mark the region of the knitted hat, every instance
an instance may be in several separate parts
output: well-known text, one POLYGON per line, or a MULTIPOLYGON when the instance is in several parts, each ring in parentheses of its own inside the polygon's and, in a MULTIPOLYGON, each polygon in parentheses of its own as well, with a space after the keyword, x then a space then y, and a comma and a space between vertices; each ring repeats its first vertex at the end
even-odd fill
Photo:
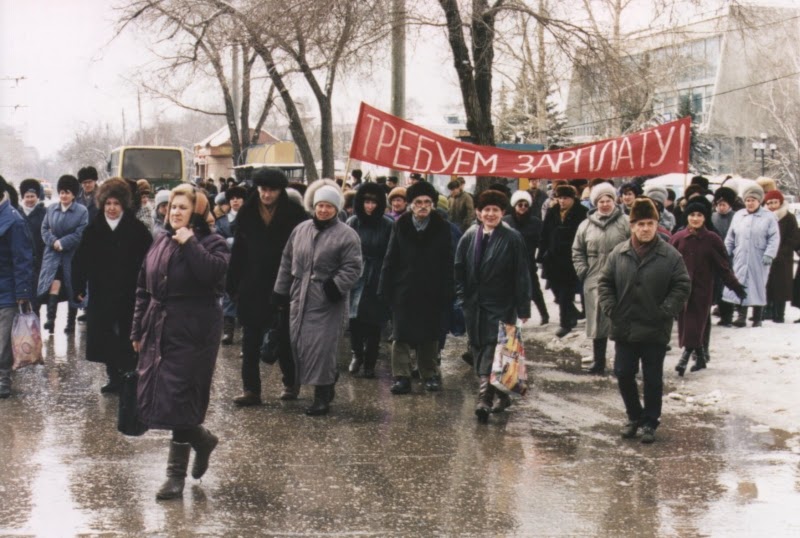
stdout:
POLYGON ((765 193, 778 189, 776 181, 772 178, 762 176, 756 179, 756 181, 762 188, 765 193))
POLYGON ((78 181, 74 176, 70 175, 64 175, 59 178, 57 185, 57 192, 65 191, 69 191, 76 197, 78 196, 80 189, 80 185, 78 181))
POLYGON ((524 201, 531 205, 532 203, 532 199, 531 194, 524 190, 518 190, 512 195, 511 200, 511 206, 516 206, 517 202, 524 201))
POLYGON ((630 212, 629 219, 631 223, 641 220, 649 219, 657 221, 659 220, 659 214, 653 201, 648 198, 637 198, 633 203, 630 212))
POLYGON ((406 199, 409 203, 413 202, 416 197, 427 196, 433 201, 438 200, 439 193, 432 184, 424 181, 419 181, 419 182, 410 186, 406 190, 406 199))
POLYGON ((591 202, 593 206, 597 206, 597 203, 600 198, 604 196, 609 196, 612 200, 616 200, 616 192, 615 187, 611 184, 607 182, 603 182, 598 184, 591 188, 589 197, 591 202))
POLYGON ((128 184, 124 179, 118 178, 112 178, 103 182, 98 189, 96 200, 98 208, 102 211, 107 200, 110 198, 116 199, 122 206, 124 210, 131 210, 131 205, 132 195, 131 190, 128 184))
POLYGON ((442 209, 446 211, 449 211, 449 202, 448 198, 441 194, 439 194, 436 204, 437 209, 442 209))
POLYGON ((247 190, 240 186, 234 186, 229 188, 223 193, 225 200, 229 201, 233 198, 237 198, 246 199, 247 195, 247 190))
POLYGON ((96 181, 98 178, 98 174, 96 169, 92 166, 88 166, 80 169, 78 173, 78 181, 81 182, 88 180, 92 180, 96 181))
POLYGON ((776 189, 776 190, 767 191, 764 197, 764 203, 770 200, 778 200, 782 206, 785 200, 784 197, 780 191, 776 189))
POLYGON ((636 197, 640 197, 643 193, 642 188, 640 184, 635 182, 626 182, 628 183, 623 183, 620 187, 619 191, 620 195, 632 190, 636 197))
POLYGON ((693 198, 687 205, 683 213, 687 216, 694 212, 699 212, 704 215, 706 222, 706 227, 710 224, 712 209, 711 203, 703 196, 693 198))
POLYGON ((19 192, 20 196, 24 196, 27 192, 31 191, 35 193, 37 197, 41 197, 42 193, 42 189, 41 185, 38 180, 34 179, 24 179, 20 184, 19 188, 19 192))
POLYGON ((389 196, 388 198, 390 202, 395 198, 397 197, 406 198, 406 189, 403 187, 396 187, 390 191, 389 196))
POLYGON ((170 194, 169 190, 163 189, 156 192, 154 201, 156 208, 163 203, 168 203, 170 194))
POLYGON ((573 186, 566 184, 562 184, 555 187, 555 197, 571 197, 577 199, 578 195, 577 190, 573 186))
POLYGON ((716 204, 720 201, 724 201, 728 203, 728 205, 733 206, 735 202, 737 197, 737 193, 731 188, 722 186, 717 189, 714 194, 714 203, 716 204))
POLYGON ((644 189, 644 195, 651 199, 664 205, 668 197, 668 193, 666 188, 662 186, 656 185, 646 185, 644 189))
POLYGON ((261 187, 277 189, 285 189, 288 184, 288 179, 284 172, 276 168, 266 167, 261 167, 252 172, 251 179, 254 185, 261 187))
POLYGON ((476 208, 481 210, 488 206, 497 206, 501 211, 505 211, 508 205, 508 197, 502 192, 490 189, 482 192, 477 199, 476 208))
POLYGON ((756 183, 752 184, 748 184, 741 193, 741 199, 745 200, 749 197, 756 198, 760 203, 763 201, 765 193, 762 187, 756 183))
POLYGON ((320 203, 328 203, 336 207, 337 211, 342 209, 344 201, 341 191, 329 185, 323 185, 314 192, 313 205, 315 206, 320 203))

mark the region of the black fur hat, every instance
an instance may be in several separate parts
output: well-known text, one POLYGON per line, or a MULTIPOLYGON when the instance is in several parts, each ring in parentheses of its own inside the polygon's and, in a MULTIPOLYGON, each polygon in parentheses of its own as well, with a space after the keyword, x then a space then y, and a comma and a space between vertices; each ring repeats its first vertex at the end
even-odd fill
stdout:
POLYGON ((704 215, 707 227, 710 225, 712 208, 711 204, 705 197, 701 196, 700 197, 696 197, 689 201, 684 211, 687 216, 694 212, 699 212, 704 215))
POLYGON ((709 181, 706 177, 697 175, 699 176, 694 176, 691 180, 690 185, 699 185, 703 191, 708 191, 709 187, 709 181))
POLYGON ((78 173, 78 181, 82 182, 86 180, 93 180, 97 181, 98 175, 96 168, 92 166, 88 166, 80 169, 78 173))
POLYGON ((35 179, 29 179, 31 178, 23 180, 20 184, 19 189, 20 196, 24 196, 27 192, 32 191, 41 199, 43 196, 43 190, 39 181, 35 179))
POLYGON ((376 201, 377 205, 376 209, 372 214, 373 220, 380 220, 384 214, 387 206, 387 199, 386 192, 382 185, 370 182, 366 182, 361 184, 357 190, 355 195, 354 206, 354 212, 361 220, 370 218, 364 210, 364 201, 369 198, 376 201))
POLYGON ((717 189, 714 194, 714 203, 716 204, 720 201, 724 201, 728 203, 732 208, 736 201, 737 197, 737 193, 731 188, 722 186, 717 189))
POLYGON ((434 204, 438 201, 439 193, 433 185, 424 181, 420 181, 406 188, 406 199, 408 203, 412 203, 415 198, 422 196, 426 196, 430 197, 434 204))
POLYGON ((12 207, 18 208, 18 194, 16 190, 12 185, 8 184, 4 178, 0 175, 0 201, 7 194, 12 207))
POLYGON ((231 199, 235 197, 237 198, 246 199, 247 195, 246 189, 238 185, 230 187, 224 191, 224 195, 227 202, 230 202, 231 199))
POLYGON ((629 219, 631 223, 641 220, 650 219, 657 221, 659 221, 659 213, 653 201, 648 198, 637 198, 633 203, 630 212, 629 219))
POLYGON ((59 178, 57 185, 57 192, 59 193, 64 190, 72 192, 75 197, 77 197, 80 191, 80 185, 78 181, 74 176, 70 175, 64 175, 59 178))
POLYGON ((486 207, 492 205, 499 207, 503 212, 507 209, 509 201, 508 197, 501 191, 489 189, 482 192, 478 197, 476 205, 477 209, 481 210, 486 207))
POLYGON ((255 186, 277 189, 285 189, 288 185, 288 179, 284 172, 276 168, 266 167, 260 167, 254 171, 251 177, 252 181, 255 186))
POLYGON ((572 185, 566 184, 561 184, 555 187, 555 197, 571 197, 577 199, 578 197, 577 190, 572 185))
POLYGON ((108 198, 113 198, 118 200, 125 211, 130 211, 133 197, 131 189, 129 185, 124 179, 118 178, 112 178, 103 182, 98 189, 97 196, 97 207, 102 214, 104 205, 108 198))

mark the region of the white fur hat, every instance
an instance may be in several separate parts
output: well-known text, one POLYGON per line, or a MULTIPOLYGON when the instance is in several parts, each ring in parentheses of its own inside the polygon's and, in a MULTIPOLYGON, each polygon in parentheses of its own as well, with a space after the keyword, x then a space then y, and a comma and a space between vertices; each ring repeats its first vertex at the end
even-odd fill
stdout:
POLYGON ((512 194, 511 199, 511 203, 510 201, 512 207, 516 205, 520 201, 527 201, 528 205, 532 205, 532 200, 531 196, 527 191, 523 190, 518 190, 512 194))
POLYGON ((591 188, 589 197, 592 205, 596 207, 599 198, 606 195, 611 197, 615 201, 617 196, 615 187, 611 183, 603 182, 598 184, 591 188))

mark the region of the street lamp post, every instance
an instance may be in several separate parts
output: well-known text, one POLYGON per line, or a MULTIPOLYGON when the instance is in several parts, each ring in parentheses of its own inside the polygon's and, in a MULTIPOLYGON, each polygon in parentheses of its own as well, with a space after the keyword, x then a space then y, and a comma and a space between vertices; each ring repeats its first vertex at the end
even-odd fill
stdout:
POLYGON ((752 146, 754 153, 754 160, 757 160, 759 151, 760 151, 761 163, 761 176, 765 176, 765 153, 768 148, 770 151, 770 157, 773 158, 777 147, 775 143, 771 143, 767 147, 767 141, 768 135, 762 132, 760 135, 761 142, 754 142, 752 146))

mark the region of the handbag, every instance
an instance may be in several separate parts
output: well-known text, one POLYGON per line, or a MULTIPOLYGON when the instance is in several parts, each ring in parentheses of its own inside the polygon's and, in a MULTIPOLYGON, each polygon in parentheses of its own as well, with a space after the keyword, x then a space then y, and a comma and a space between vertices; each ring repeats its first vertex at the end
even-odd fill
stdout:
POLYGON ((42 343, 39 319, 33 312, 29 302, 28 309, 26 313, 22 305, 19 305, 19 312, 14 317, 12 325, 11 338, 11 343, 13 358, 12 370, 17 370, 24 367, 33 365, 44 364, 42 353, 42 343))
POLYGON ((280 308, 275 311, 272 327, 268 328, 264 336, 259 352, 260 361, 271 365, 278 361, 280 350, 282 333, 281 329, 283 321, 284 312, 284 308, 280 308))
POLYGON ((128 436, 140 436, 149 430, 147 426, 140 421, 137 398, 138 373, 134 370, 123 374, 122 384, 119 396, 118 419, 117 429, 121 433, 128 436))
POLYGON ((514 399, 518 399, 525 395, 528 389, 528 382, 525 361, 525 353, 521 338, 521 327, 518 321, 515 325, 506 324, 500 321, 499 325, 498 342, 496 348, 490 378, 490 383, 493 387, 514 399))

